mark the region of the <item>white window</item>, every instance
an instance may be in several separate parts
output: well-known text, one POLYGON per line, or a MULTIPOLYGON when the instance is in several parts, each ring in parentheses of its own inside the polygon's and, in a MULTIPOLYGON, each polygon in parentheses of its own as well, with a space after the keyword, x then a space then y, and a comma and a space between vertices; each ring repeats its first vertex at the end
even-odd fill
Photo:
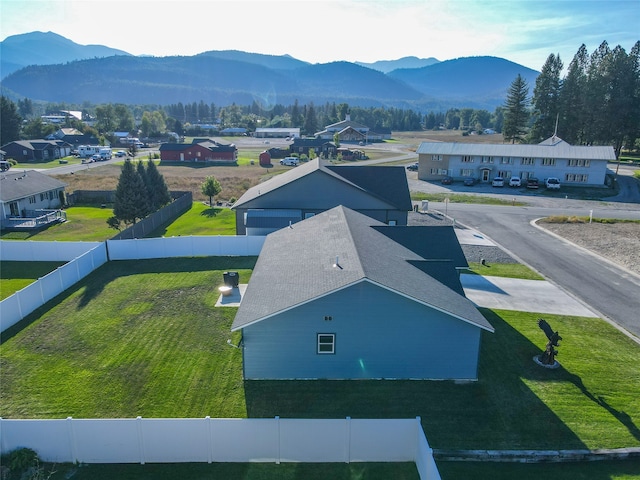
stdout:
POLYGON ((530 157, 525 157, 521 159, 521 165, 534 165, 534 159, 530 157))
POLYGON ((554 166, 555 164, 555 159, 551 158, 543 158, 542 161, 542 165, 545 166, 554 166))
POLYGON ((29 203, 31 204, 35 204, 36 202, 36 197, 34 196, 29 196, 29 203))
POLYGON ((489 156, 483 156, 481 159, 481 163, 487 163, 491 164, 494 163, 494 158, 489 156))
POLYGON ((588 159, 569 159, 568 162, 568 166, 571 167, 590 167, 590 160, 588 159))
POLYGON ((335 354, 335 334, 319 333, 317 336, 317 354, 335 354))
POLYGON ((461 176, 468 177, 474 176, 473 175, 473 169, 461 169, 460 172, 461 176))
POLYGON ((473 163, 473 157, 468 155, 464 155, 466 156, 462 156, 462 162, 465 163, 473 163))
POLYGON ((432 161, 442 161, 442 155, 432 155, 432 161))
POLYGON ((513 164, 513 159, 510 157, 502 157, 501 162, 501 164, 513 164))

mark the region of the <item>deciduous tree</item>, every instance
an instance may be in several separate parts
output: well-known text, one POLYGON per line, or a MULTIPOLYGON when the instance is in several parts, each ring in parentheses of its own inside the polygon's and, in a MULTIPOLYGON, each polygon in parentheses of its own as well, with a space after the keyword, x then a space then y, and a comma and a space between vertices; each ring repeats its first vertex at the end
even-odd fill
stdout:
POLYGON ((205 180, 201 185, 201 191, 204 195, 209 197, 209 205, 213 207, 212 201, 213 197, 218 194, 221 190, 221 186, 218 180, 213 176, 207 176, 205 180))

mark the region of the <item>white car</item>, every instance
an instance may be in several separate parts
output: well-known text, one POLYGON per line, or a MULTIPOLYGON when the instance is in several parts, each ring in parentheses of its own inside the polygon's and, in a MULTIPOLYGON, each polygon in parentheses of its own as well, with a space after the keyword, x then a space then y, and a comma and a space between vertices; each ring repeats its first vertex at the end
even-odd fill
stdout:
POLYGON ((519 177, 515 176, 513 177, 511 177, 509 181, 509 186, 512 187, 521 187, 521 180, 519 177))
POLYGON ((549 177, 546 181, 545 184, 547 189, 560 189, 560 182, 558 178, 553 177, 549 177))
POLYGON ((286 157, 279 161, 281 165, 293 166, 297 166, 299 163, 299 159, 296 157, 286 157))
POLYGON ((495 187, 503 187, 504 185, 504 179, 501 177, 495 177, 492 182, 492 186, 495 187))

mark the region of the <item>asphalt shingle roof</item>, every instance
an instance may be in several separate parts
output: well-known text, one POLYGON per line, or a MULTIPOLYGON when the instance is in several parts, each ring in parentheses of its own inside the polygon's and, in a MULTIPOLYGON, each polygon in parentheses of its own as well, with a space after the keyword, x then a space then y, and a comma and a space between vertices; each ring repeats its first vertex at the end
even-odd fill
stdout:
POLYGON ((0 200, 3 202, 15 201, 33 195, 65 187, 66 184, 56 179, 33 170, 28 171, 5 173, 0 174, 0 200))
MULTIPOLYGON (((380 222, 342 206, 332 209, 268 235, 246 291, 232 326, 232 330, 236 330, 335 291, 362 281, 368 281, 424 304, 445 312, 459 319, 489 331, 494 329, 468 299, 426 273, 428 266, 418 268, 411 263, 426 262, 424 258, 381 233, 375 227, 385 226, 380 222)), ((444 264, 432 268, 445 268, 444 264)))

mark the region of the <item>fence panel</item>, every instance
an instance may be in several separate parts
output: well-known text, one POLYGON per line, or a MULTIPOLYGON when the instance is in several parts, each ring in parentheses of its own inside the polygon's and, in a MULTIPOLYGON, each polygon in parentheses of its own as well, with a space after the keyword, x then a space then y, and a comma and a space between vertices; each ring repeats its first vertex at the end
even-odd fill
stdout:
POLYGON ((278 460, 279 444, 277 424, 273 419, 253 419, 249 421, 241 419, 215 419, 211 428, 212 434, 212 461, 217 462, 273 462, 278 460))
POLYGON ((69 426, 66 420, 27 420, 11 421, 2 419, 0 423, 0 445, 3 453, 24 447, 30 448, 37 452, 42 460, 56 463, 74 461, 70 455, 69 426))
POLYGON ((68 242, 48 241, 44 242, 36 241, 8 241, 0 240, 0 260, 7 261, 69 261, 85 253, 102 244, 102 242, 68 242))
POLYGON ((110 260, 125 260, 163 258, 213 256, 258 256, 266 237, 256 236, 186 236, 180 237, 122 240, 108 240, 107 243, 110 260))
POLYGON ((351 424, 351 438, 350 455, 351 461, 358 462, 387 461, 392 462, 414 461, 417 453, 416 446, 418 424, 415 419, 409 420, 372 420, 352 419, 351 424))
POLYGON ((310 463, 321 462, 349 462, 349 446, 350 440, 349 429, 350 419, 329 419, 325 420, 311 419, 281 419, 279 425, 281 442, 280 461, 287 462, 306 462, 310 463))
POLYGON ((79 461, 87 463, 143 463, 143 457, 140 447, 139 434, 140 421, 136 419, 73 419, 68 431, 71 438, 65 443, 69 445, 71 458, 63 461, 79 461))

